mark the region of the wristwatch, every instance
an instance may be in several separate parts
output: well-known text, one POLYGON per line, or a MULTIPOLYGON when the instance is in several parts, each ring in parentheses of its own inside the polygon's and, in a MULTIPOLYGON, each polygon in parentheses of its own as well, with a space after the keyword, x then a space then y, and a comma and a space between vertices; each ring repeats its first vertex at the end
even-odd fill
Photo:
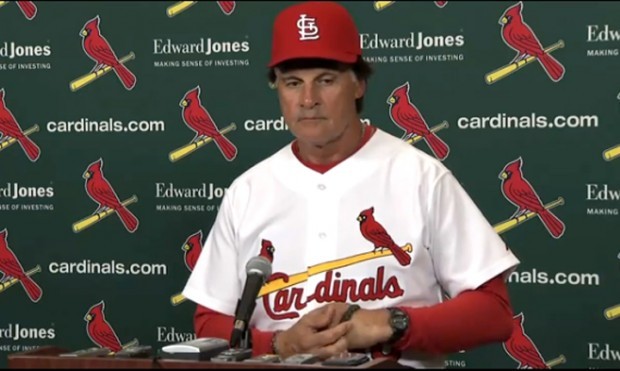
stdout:
POLYGON ((389 323, 393 331, 393 333, 386 343, 387 344, 391 345, 395 343, 402 338, 405 333, 409 327, 410 321, 408 314, 399 308, 392 307, 387 309, 390 312, 389 323))

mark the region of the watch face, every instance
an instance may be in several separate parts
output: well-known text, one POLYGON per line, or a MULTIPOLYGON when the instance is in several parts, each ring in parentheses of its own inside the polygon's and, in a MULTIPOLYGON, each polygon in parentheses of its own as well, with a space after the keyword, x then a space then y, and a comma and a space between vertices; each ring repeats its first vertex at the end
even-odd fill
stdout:
POLYGON ((399 315, 398 317, 393 318, 392 323, 394 327, 400 330, 404 330, 407 328, 407 324, 408 322, 406 318, 399 315))

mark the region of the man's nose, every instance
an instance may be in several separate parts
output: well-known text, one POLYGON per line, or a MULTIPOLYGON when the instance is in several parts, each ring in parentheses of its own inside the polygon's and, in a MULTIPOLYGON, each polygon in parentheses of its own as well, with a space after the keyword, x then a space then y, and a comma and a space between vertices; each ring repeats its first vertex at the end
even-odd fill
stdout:
POLYGON ((305 108, 312 108, 318 104, 318 96, 316 87, 310 84, 306 84, 303 88, 301 96, 301 106, 305 108))

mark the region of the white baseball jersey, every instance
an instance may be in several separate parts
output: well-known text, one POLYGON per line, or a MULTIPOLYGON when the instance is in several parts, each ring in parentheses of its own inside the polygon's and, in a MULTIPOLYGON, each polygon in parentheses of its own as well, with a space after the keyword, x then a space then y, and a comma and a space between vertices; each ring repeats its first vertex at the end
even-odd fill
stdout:
MULTIPOLYGON (((368 142, 353 155, 323 174, 306 167, 295 156, 289 144, 238 177, 229 187, 201 254, 183 292, 188 299, 219 312, 233 316, 246 279, 245 265, 250 258, 260 254, 263 240, 270 241, 273 247, 273 274, 261 291, 250 325, 266 331, 288 328, 307 312, 331 301, 346 301, 370 309, 401 305, 416 307, 437 304, 443 300, 443 291, 452 298, 464 290, 472 290, 502 272, 511 273, 519 263, 453 175, 442 163, 378 128, 368 142), (405 251, 398 261, 387 245, 405 251), (362 233, 371 229, 376 233, 362 233), (377 233, 382 227, 386 233, 377 233)), ((444 367, 444 359, 403 352, 400 362, 416 368, 444 367)))

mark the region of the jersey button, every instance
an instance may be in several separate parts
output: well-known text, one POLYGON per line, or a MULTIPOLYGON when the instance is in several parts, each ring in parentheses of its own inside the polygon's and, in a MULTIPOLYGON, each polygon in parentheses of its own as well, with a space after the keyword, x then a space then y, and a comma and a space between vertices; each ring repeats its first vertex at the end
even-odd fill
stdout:
POLYGON ((319 190, 325 190, 326 188, 327 187, 323 184, 319 184, 318 187, 319 190))
POLYGON ((320 234, 319 232, 319 238, 323 239, 327 237, 326 233, 321 232, 320 234))

